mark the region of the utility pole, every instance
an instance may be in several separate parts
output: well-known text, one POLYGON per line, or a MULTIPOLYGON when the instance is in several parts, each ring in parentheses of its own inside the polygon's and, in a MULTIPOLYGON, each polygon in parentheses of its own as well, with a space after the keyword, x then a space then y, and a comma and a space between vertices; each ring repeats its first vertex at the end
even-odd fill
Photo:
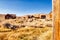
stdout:
POLYGON ((54 25, 54 34, 53 34, 54 36, 54 40, 60 40, 60 0, 53 0, 53 17, 54 21, 53 19, 54 25))

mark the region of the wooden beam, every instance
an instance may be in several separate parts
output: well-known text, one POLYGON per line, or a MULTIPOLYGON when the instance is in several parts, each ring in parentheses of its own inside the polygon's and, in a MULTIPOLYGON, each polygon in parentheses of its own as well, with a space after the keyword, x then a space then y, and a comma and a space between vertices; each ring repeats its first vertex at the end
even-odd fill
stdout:
POLYGON ((54 23, 54 40, 60 40, 60 0, 53 0, 53 13, 54 17, 53 15, 54 23))

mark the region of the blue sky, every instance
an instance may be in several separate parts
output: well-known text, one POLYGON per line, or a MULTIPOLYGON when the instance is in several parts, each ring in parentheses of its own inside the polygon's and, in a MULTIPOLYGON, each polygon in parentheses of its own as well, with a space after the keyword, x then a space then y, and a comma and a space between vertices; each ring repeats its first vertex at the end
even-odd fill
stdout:
POLYGON ((24 15, 33 14, 46 13, 50 13, 48 12, 52 11, 52 0, 0 0, 0 14, 4 14, 8 13, 13 14, 11 13, 18 15, 18 16, 21 15, 19 16, 24 15))

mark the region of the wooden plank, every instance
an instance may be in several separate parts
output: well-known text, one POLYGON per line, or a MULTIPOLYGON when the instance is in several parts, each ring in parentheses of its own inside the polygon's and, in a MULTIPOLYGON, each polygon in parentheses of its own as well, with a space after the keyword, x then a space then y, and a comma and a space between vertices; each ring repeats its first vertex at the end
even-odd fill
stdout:
POLYGON ((59 4, 60 0, 53 0, 53 10, 54 18, 53 16, 54 22, 53 20, 54 24, 54 40, 60 40, 60 2, 59 4))

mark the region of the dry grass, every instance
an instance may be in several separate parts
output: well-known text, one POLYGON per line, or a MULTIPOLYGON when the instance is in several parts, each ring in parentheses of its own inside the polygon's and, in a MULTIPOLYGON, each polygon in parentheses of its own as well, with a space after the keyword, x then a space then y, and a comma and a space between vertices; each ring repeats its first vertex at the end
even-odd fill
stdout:
MULTIPOLYGON (((53 30, 52 32, 52 27, 48 27, 45 25, 49 23, 49 22, 47 23, 48 22, 44 20, 46 19, 37 19, 32 21, 31 22, 29 18, 29 20, 27 19, 28 20, 18 19, 8 19, 10 20, 5 20, 1 22, 0 23, 0 40, 52 40, 52 34, 53 30), (12 25, 17 25, 21 28, 17 28, 16 30, 9 29, 4 27, 6 26, 2 25, 6 23, 10 23, 12 25), (20 26, 22 25, 26 26, 24 27, 20 26), (42 27, 39 26, 43 25, 42 26, 42 27), (32 28, 32 26, 33 26, 33 27, 32 28), (38 27, 35 27, 36 26, 38 27)), ((52 21, 50 21, 50 23, 51 25, 52 21)))

